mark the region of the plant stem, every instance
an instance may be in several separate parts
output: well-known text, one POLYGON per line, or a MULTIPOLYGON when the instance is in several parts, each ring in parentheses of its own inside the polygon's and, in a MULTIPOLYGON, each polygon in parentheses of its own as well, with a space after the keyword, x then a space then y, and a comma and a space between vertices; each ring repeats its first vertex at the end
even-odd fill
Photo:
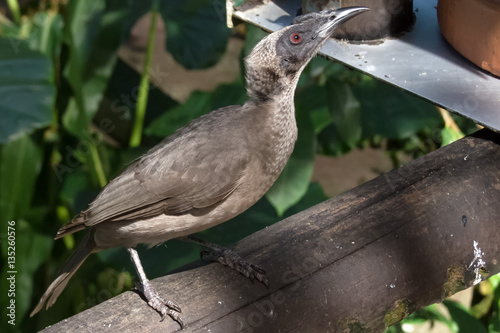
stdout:
POLYGON ((18 23, 19 25, 21 16, 20 13, 20 9, 19 4, 17 0, 7 0, 7 3, 10 10, 13 16, 14 20, 17 25, 18 23))
POLYGON ((149 88, 150 66, 154 45, 156 25, 156 18, 158 10, 158 1, 156 0, 153 3, 152 14, 149 32, 147 51, 140 83, 138 96, 136 106, 136 115, 131 137, 130 140, 130 147, 136 147, 140 145, 141 141, 144 119, 147 104, 149 88))
POLYGON ((93 142, 90 144, 90 148, 92 159, 92 160, 94 167, 99 183, 100 186, 103 187, 107 184, 107 182, 105 174, 99 154, 99 153, 96 146, 93 142))

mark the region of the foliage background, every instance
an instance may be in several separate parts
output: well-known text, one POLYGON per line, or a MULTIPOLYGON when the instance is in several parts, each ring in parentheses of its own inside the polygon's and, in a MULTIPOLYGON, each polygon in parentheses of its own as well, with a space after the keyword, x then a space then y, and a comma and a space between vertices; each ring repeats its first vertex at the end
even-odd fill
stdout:
MULTIPOLYGON (((131 288, 135 272, 124 249, 111 249, 90 257, 73 278, 52 308, 29 319, 29 314, 82 235, 70 235, 59 241, 52 241, 57 229, 87 206, 103 186, 122 171, 126 165, 190 120, 219 107, 243 103, 246 99, 243 75, 230 84, 220 85, 214 92, 195 92, 182 104, 148 84, 149 70, 137 73, 119 59, 117 49, 127 40, 136 21, 155 6, 165 24, 168 35, 166 46, 176 61, 189 70, 212 66, 221 58, 231 34, 246 39, 242 57, 266 34, 257 28, 241 25, 230 31, 225 25, 225 2, 204 0, 174 1, 104 0, 26 1, 21 8, 16 0, 4 2, 5 15, 0 13, 0 177, 1 264, 1 330, 24 332, 39 330, 131 288), (16 327, 6 324, 7 284, 7 221, 16 221, 16 327), (121 94, 135 91, 130 104, 119 104, 121 94), (138 130, 140 142, 130 142, 131 133, 138 130)), ((299 139, 291 159, 282 175, 267 195, 241 216, 204 232, 203 237, 226 246, 258 230, 326 199, 320 186, 310 182, 315 154, 340 156, 354 149, 366 147, 384 147, 397 168, 402 162, 402 156, 418 157, 475 130, 475 124, 458 117, 453 117, 460 129, 445 121, 435 107, 395 88, 321 58, 315 58, 306 69, 299 83, 296 96, 296 105, 299 139)), ((417 312, 405 323, 409 324, 429 320, 444 322, 452 332, 499 332, 499 281, 497 276, 476 290, 473 308, 466 309, 450 301, 446 303, 452 319, 443 316, 432 307, 417 312)), ((160 276, 199 257, 200 247, 173 240, 151 250, 142 259, 149 278, 160 276)), ((404 331, 404 323, 389 328, 393 332, 404 331)))

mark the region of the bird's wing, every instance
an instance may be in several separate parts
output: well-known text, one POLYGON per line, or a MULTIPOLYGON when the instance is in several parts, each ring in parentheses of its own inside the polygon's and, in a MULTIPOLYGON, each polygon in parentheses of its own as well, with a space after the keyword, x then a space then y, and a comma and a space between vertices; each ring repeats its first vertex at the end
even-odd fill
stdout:
MULTIPOLYGON (((205 124, 208 129, 186 128, 165 140, 127 168, 124 172, 107 185, 85 211, 61 228, 57 238, 62 236, 105 221, 114 221, 146 218, 162 214, 173 215, 185 213, 193 209, 211 207, 225 199, 238 185, 252 156, 242 144, 242 140, 223 140, 221 128, 211 128, 205 124)), ((189 127, 197 127, 195 122, 189 127)))
POLYGON ((151 157, 141 159, 122 177, 110 184, 85 212, 87 216, 86 226, 94 225, 106 220, 125 220, 145 218, 163 214, 172 215, 185 213, 193 209, 213 206, 224 199, 236 188, 248 162, 248 156, 242 155, 236 151, 226 151, 210 156, 205 154, 204 158, 192 156, 176 156, 181 163, 169 163, 162 158, 151 157))

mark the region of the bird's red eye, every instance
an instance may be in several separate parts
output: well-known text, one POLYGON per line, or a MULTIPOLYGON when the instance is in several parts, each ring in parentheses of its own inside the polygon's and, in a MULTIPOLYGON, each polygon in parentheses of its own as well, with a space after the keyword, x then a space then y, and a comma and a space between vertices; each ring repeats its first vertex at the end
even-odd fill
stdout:
POLYGON ((291 43, 296 44, 300 43, 302 41, 302 37, 300 33, 293 33, 290 35, 290 39, 291 43))

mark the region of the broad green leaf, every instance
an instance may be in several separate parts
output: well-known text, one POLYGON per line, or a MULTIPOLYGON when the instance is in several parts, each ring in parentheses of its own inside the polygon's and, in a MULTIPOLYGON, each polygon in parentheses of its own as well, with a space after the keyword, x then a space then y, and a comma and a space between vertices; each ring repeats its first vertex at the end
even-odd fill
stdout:
MULTIPOLYGON (((124 146, 128 146, 130 138, 130 134, 132 126, 132 116, 135 110, 135 106, 137 89, 140 79, 140 74, 119 59, 110 78, 98 111, 94 117, 93 121, 100 127, 102 131, 108 134, 115 140, 124 146), (100 124, 109 124, 109 126, 103 126, 100 124)), ((179 104, 154 85, 150 85, 144 128, 147 128, 153 120, 164 114, 165 110, 169 110, 179 104)), ((156 72, 161 75, 167 76, 167 72, 156 72)), ((133 159, 125 159, 124 162, 127 163, 133 159)), ((144 146, 148 145, 147 141, 144 146)), ((119 165, 115 165, 115 168, 119 165)))
POLYGON ((173 55, 176 60, 187 68, 191 69, 208 67, 216 63, 225 50, 231 31, 226 25, 225 5, 221 10, 220 6, 216 6, 212 0, 180 1, 172 0, 170 1, 161 3, 161 13, 164 19, 167 32, 167 50, 173 55))
POLYGON ((245 37, 245 41, 243 49, 243 57, 244 57, 248 56, 257 43, 259 43, 263 38, 269 34, 258 27, 250 24, 246 24, 246 27, 247 31, 245 37))
POLYGON ((29 49, 26 43, 12 39, 0 38, 0 116, 2 120, 0 124, 0 143, 7 142, 39 128, 49 125, 52 119, 52 113, 55 97, 55 88, 53 82, 53 68, 49 59, 45 56, 29 49))
MULTIPOLYGON (((3 226, 6 221, 15 220, 24 217, 27 211, 26 207, 30 206, 36 180, 40 171, 42 154, 40 148, 35 145, 29 136, 26 135, 18 139, 5 144, 1 147, 0 172, 0 177, 2 184, 0 187, 0 220, 3 226)), ((5 246, 1 247, 5 250, 5 246)))
POLYGON ((302 88, 298 88, 295 97, 296 108, 306 110, 310 115, 315 134, 319 133, 327 126, 332 123, 332 118, 329 111, 324 87, 320 87, 314 84, 307 84, 302 88))
POLYGON ((318 153, 333 156, 341 156, 345 154, 351 150, 344 142, 339 136, 339 132, 334 124, 328 124, 317 136, 319 146, 318 153))
POLYGON ((365 76, 358 84, 353 86, 353 90, 354 94, 361 104, 361 108, 363 128, 363 138, 369 138, 377 134, 390 139, 399 139, 408 138, 426 127, 434 128, 442 125, 442 119, 434 106, 399 89, 365 76))
POLYGON ((313 124, 314 132, 317 135, 323 131, 328 125, 332 124, 332 118, 327 108, 327 107, 320 109, 314 111, 316 112, 311 112, 311 120, 313 124))
POLYGON ((479 320, 472 315, 469 310, 460 304, 454 301, 444 300, 443 303, 447 308, 450 314, 451 318, 455 321, 458 326, 458 333, 468 333, 472 332, 477 333, 487 333, 487 330, 480 320, 479 320))
MULTIPOLYGON (((15 264, 14 268, 15 274, 10 274, 3 270, 0 285, 2 290, 8 290, 7 281, 7 276, 15 275, 16 281, 16 322, 19 323, 30 309, 34 283, 33 278, 35 272, 49 256, 53 245, 53 240, 50 236, 38 233, 34 231, 29 222, 23 219, 15 219, 15 264)), ((2 304, 6 304, 7 298, 6 292, 1 294, 2 304)), ((5 314, 1 317, 6 318, 5 314)), ((6 232, 5 228, 2 232, 6 232)), ((4 238, 1 242, 4 243, 4 238)))
POLYGON ((188 100, 184 103, 169 110, 153 121, 145 131, 146 135, 154 135, 160 137, 165 137, 172 134, 179 128, 187 124, 191 121, 201 116, 202 115, 211 111, 211 94, 204 92, 193 92, 188 100))
POLYGON ((246 99, 246 92, 242 81, 239 80, 231 84, 221 85, 213 92, 201 92, 197 91, 193 92, 187 101, 183 104, 177 106, 167 111, 162 115, 154 120, 144 132, 148 135, 152 135, 160 137, 165 137, 171 134, 181 127, 204 114, 208 113, 221 107, 232 105, 242 105, 246 99))
POLYGON ((245 84, 241 78, 230 84, 223 84, 218 86, 216 90, 212 93, 211 106, 212 110, 232 105, 242 105, 246 102, 247 98, 245 84))
POLYGON ((360 141, 362 132, 361 111, 360 103, 357 98, 353 95, 350 85, 346 82, 342 82, 332 78, 327 81, 326 90, 328 105, 334 124, 338 130, 338 135, 350 148, 354 148, 360 141))
MULTIPOLYGON (((231 30, 226 27, 225 5, 221 7, 217 1, 207 0, 192 0, 188 1, 164 0, 160 2, 159 11, 164 21, 166 30, 166 49, 171 53, 175 60, 187 68, 192 69, 206 68, 216 63, 224 53, 231 30)), ((152 0, 133 0, 126 22, 126 31, 128 32, 138 19, 151 10, 152 6, 152 0)))
POLYGON ((68 15, 65 33, 65 39, 69 46, 69 57, 67 66, 65 71, 65 75, 76 93, 82 89, 88 59, 92 50, 93 44, 98 35, 102 19, 105 9, 105 0, 88 1, 80 0, 75 0, 68 3, 68 15))
MULTIPOLYGON (((59 193, 60 198, 68 203, 73 207, 75 206, 75 199, 80 191, 91 187, 88 173, 84 172, 80 169, 76 169, 76 170, 67 175, 62 185, 61 189, 59 193)), ((77 212, 73 212, 76 214, 77 212)))
POLYGON ((315 151, 315 138, 313 126, 308 113, 307 109, 298 109, 296 113, 297 115, 297 122, 299 130, 298 137, 294 150, 288 162, 283 171, 266 195, 267 198, 280 216, 289 208, 298 202, 304 196, 308 189, 313 170, 315 151))
POLYGON ((319 86, 316 84, 307 84, 296 91, 295 102, 297 110, 305 110, 310 116, 314 128, 314 132, 317 137, 319 145, 317 153, 335 156, 339 156, 350 150, 343 140, 339 136, 339 131, 333 123, 331 114, 329 110, 327 98, 327 91, 325 87, 319 86))
MULTIPOLYGON (((15 262, 11 268, 10 264, 7 270, 3 270, 0 283, 1 290, 7 291, 7 271, 16 271, 16 317, 18 323, 22 319, 30 304, 33 283, 32 278, 33 273, 45 259, 50 251, 51 238, 36 234, 24 219, 28 216, 37 177, 40 171, 42 154, 40 150, 27 135, 14 141, 4 144, 1 149, 0 170, 0 178, 2 182, 0 189, 0 226, 2 259, 6 263, 12 260, 7 260, 12 249, 8 249, 7 235, 8 229, 7 221, 14 221, 15 235, 15 262)), ((0 295, 3 304, 7 304, 8 299, 6 291, 0 295)), ((3 313, 5 308, 1 308, 3 313)))
POLYGON ((47 55, 51 59, 56 59, 60 52, 62 42, 63 20, 60 14, 51 11, 49 12, 40 12, 36 13, 30 18, 23 18, 23 24, 20 26, 7 24, 0 19, 0 34, 4 38, 9 39, 11 46, 15 53, 19 52, 19 47, 24 48, 27 46, 31 50, 40 52, 47 55))
POLYGON ((38 12, 32 17, 33 29, 27 41, 31 50, 37 50, 47 55, 51 59, 55 60, 59 56, 62 42, 63 20, 61 15, 53 12, 38 12))
POLYGON ((74 96, 70 100, 66 111, 63 117, 63 121, 65 128, 75 135, 81 136, 86 130, 98 108, 117 59, 117 50, 120 45, 124 20, 129 9, 119 0, 108 1, 100 0, 91 1, 75 0, 69 2, 69 17, 67 21, 71 23, 66 27, 65 36, 66 41, 69 45, 69 61, 64 73, 73 90, 74 96))
POLYGON ((321 57, 314 57, 310 62, 306 70, 308 75, 315 80, 317 85, 324 86, 329 79, 335 79, 341 82, 350 83, 358 82, 362 74, 348 69, 343 65, 339 63, 331 61, 321 57))

